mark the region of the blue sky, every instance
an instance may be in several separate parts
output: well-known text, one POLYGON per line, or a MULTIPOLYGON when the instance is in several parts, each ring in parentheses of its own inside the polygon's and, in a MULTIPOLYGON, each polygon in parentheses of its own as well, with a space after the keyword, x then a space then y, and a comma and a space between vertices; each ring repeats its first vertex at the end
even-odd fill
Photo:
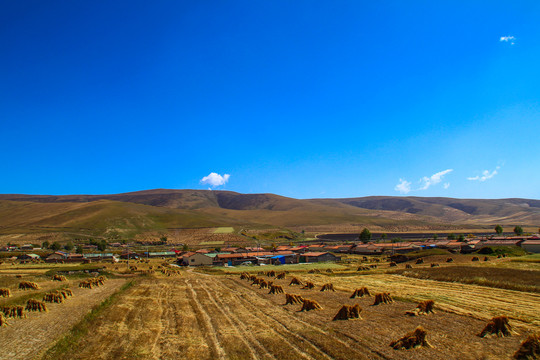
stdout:
POLYGON ((501 2, 374 1, 129 1, 3 1, 0 5, 0 193, 57 194, 104 194, 156 188, 224 189, 248 193, 268 192, 299 198, 386 195, 442 196, 468 198, 540 197, 540 1, 501 2))

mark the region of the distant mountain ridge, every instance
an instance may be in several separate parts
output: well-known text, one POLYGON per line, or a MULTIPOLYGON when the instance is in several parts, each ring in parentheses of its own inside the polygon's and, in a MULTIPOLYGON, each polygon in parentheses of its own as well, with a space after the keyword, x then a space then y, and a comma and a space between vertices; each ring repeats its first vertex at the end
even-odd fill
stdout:
POLYGON ((276 226, 280 227, 317 226, 336 224, 348 224, 372 226, 388 229, 413 227, 429 229, 449 225, 473 225, 484 226, 496 224, 540 226, 540 200, 512 198, 508 199, 462 199, 435 197, 408 197, 376 196, 334 199, 297 199, 271 194, 243 194, 231 191, 154 189, 127 193, 103 195, 44 195, 0 194, 0 232, 14 232, 26 229, 97 228, 101 231, 122 226, 135 232, 148 230, 181 227, 232 226, 276 226))

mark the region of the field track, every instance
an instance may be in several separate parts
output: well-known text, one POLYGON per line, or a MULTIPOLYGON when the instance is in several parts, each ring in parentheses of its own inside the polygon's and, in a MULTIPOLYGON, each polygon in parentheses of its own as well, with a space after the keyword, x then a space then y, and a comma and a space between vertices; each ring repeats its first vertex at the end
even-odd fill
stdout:
POLYGON ((126 280, 106 280, 105 285, 92 289, 77 288, 75 281, 71 287, 74 295, 61 304, 47 304, 48 311, 43 313, 27 312, 27 319, 9 319, 10 326, 0 328, 0 359, 32 359, 45 350, 56 340, 69 330, 77 323, 96 305, 116 291, 126 280))
POLYGON ((439 311, 434 315, 418 317, 406 317, 403 312, 413 308, 416 304, 399 302, 390 305, 372 306, 373 298, 349 299, 349 291, 323 292, 315 290, 302 290, 297 286, 288 286, 290 279, 275 281, 284 287, 286 292, 297 294, 316 300, 323 306, 323 310, 299 313, 299 305, 284 305, 284 295, 269 295, 267 290, 256 287, 236 276, 213 276, 188 271, 180 277, 166 278, 160 275, 140 280, 138 284, 124 292, 113 305, 93 322, 88 335, 77 344, 74 351, 64 355, 66 359, 129 359, 133 358, 150 359, 408 359, 454 359, 458 350, 460 359, 506 359, 516 350, 525 335, 496 339, 480 339, 476 335, 484 325, 484 321, 467 316, 439 311), (395 351, 387 345, 419 325, 425 326, 434 349, 421 348, 411 351, 395 351), (358 303, 363 309, 361 321, 330 321, 342 304, 358 303))

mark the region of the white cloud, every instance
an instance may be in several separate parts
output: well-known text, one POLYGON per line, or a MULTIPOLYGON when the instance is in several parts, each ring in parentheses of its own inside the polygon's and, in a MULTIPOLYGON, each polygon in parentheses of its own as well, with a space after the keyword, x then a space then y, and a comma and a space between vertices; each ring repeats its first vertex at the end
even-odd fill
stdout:
POLYGON ((411 190, 411 186, 410 188, 411 183, 403 179, 399 179, 400 183, 399 183, 395 186, 394 190, 398 191, 403 194, 406 194, 410 192, 411 190))
POLYGON ((450 187, 450 183, 444 183, 443 185, 444 189, 448 189, 450 187))
POLYGON ((441 171, 432 175, 431 177, 423 177, 419 182, 423 185, 417 190, 426 190, 431 186, 440 183, 445 175, 453 171, 453 169, 446 169, 448 170, 441 171))
POLYGON ((230 176, 231 175, 227 174, 222 175, 212 172, 207 176, 204 177, 199 181, 203 184, 208 184, 214 187, 223 185, 228 182, 230 176))
POLYGON ((479 175, 472 177, 468 177, 467 179, 471 181, 478 181, 483 182, 494 177, 494 176, 498 174, 498 170, 500 169, 500 166, 497 166, 496 169, 491 172, 489 170, 485 170, 483 171, 481 176, 479 175))
POLYGON ((500 37, 500 42, 506 42, 511 44, 512 45, 516 44, 515 43, 516 38, 513 36, 504 36, 500 37))

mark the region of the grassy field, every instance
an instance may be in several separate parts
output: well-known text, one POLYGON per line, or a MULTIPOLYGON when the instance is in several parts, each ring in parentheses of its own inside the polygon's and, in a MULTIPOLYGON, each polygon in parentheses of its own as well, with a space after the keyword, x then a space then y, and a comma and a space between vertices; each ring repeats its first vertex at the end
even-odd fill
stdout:
POLYGON ((538 273, 527 273, 520 265, 540 266, 536 263, 514 262, 507 258, 473 264, 469 255, 455 255, 455 263, 443 264, 438 268, 430 268, 429 263, 448 257, 440 254, 427 256, 426 263, 407 270, 402 263, 395 269, 371 256, 366 263, 361 257, 347 257, 347 262, 272 266, 248 266, 186 269, 173 268, 168 265, 174 260, 155 259, 129 262, 138 269, 130 272, 126 262, 103 265, 112 275, 105 285, 94 289, 79 288, 77 275, 68 275, 68 284, 50 281, 51 271, 66 270, 67 266, 45 264, 0 266, 0 286, 12 289, 12 297, 0 299, 0 304, 21 304, 30 297, 40 299, 45 293, 66 284, 74 291, 74 296, 61 304, 50 304, 48 313, 29 313, 25 319, 9 319, 10 326, 0 328, 0 359, 7 355, 11 359, 39 358, 44 359, 174 359, 400 359, 507 359, 516 351, 520 343, 529 333, 540 330, 540 293, 503 289, 505 283, 514 280, 522 285, 536 285, 538 273), (286 292, 316 301, 323 307, 320 311, 299 312, 301 305, 285 305, 285 294, 274 295, 240 278, 240 272, 247 272, 282 286, 286 292), (403 351, 393 350, 388 344, 421 324, 428 332, 428 339, 433 347, 403 351), (505 338, 481 338, 477 336, 489 319, 498 315, 507 315, 519 334, 505 338), (388 291, 395 300, 392 304, 373 306, 373 297, 349 299, 352 290, 366 285, 372 294, 388 291), (361 319, 354 321, 331 321, 343 304, 351 305, 358 304, 362 308, 361 319), (419 300, 434 299, 436 306, 436 314, 417 317, 406 316, 405 311, 413 309, 419 300), (28 292, 16 289, 21 279, 38 282, 42 289, 28 292), (469 278, 481 276, 501 286, 487 286, 465 283, 469 278), (315 283, 315 288, 310 290, 290 284, 292 276, 315 283), (271 278, 262 273, 273 270, 288 272, 285 279, 271 278), (359 263, 378 265, 375 270, 356 272, 359 263), (320 292, 321 286, 327 283, 334 284, 336 292, 320 292))
POLYGON ((234 232, 234 228, 232 227, 219 227, 214 230, 214 234, 229 234, 234 232))

